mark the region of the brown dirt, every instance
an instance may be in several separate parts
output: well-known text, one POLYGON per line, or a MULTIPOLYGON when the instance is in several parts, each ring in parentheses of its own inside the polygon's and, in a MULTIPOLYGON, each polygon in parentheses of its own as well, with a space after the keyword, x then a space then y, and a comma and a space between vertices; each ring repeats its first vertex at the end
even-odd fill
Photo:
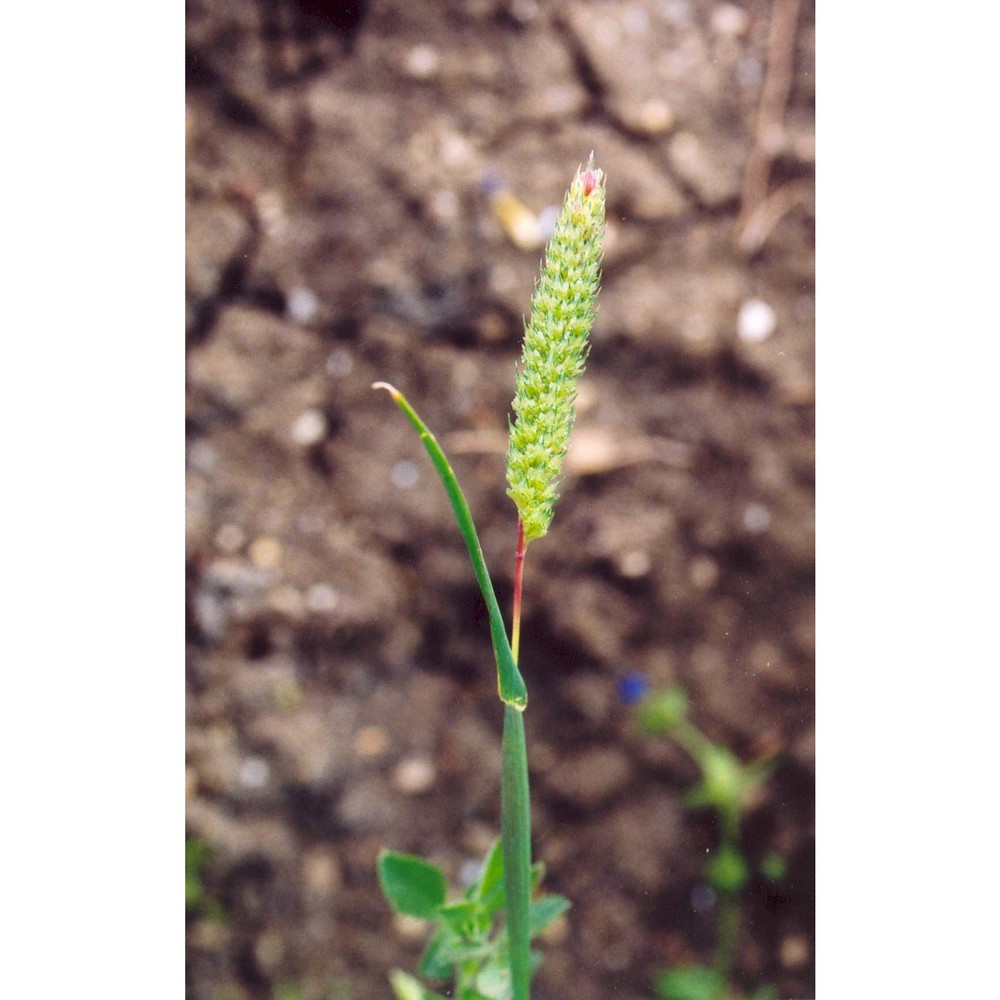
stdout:
POLYGON ((514 246, 485 193, 497 177, 534 214, 558 203, 576 167, 593 150, 609 181, 605 281, 567 478, 550 535, 529 551, 522 660, 532 699, 527 715, 536 856, 548 863, 547 885, 574 901, 537 979, 537 1000, 638 1000, 668 961, 711 960, 714 915, 691 904, 714 833, 710 818, 682 806, 695 769, 670 743, 637 738, 616 684, 632 672, 688 687, 697 724, 745 758, 777 751, 781 763, 745 828, 750 858, 778 850, 790 865, 779 885, 755 877, 748 889, 737 979, 743 988, 772 982, 783 998, 814 996, 813 231, 812 205, 813 7, 805 3, 793 34, 768 45, 773 6, 666 0, 546 4, 533 0, 337 3, 332 0, 188 0, 188 832, 213 852, 203 878, 224 919, 188 914, 188 997, 258 1000, 289 986, 310 1000, 387 998, 390 967, 413 968, 420 937, 393 919, 376 886, 373 862, 381 845, 435 857, 458 883, 463 863, 481 853, 497 830, 500 719, 485 612, 443 492, 414 434, 372 380, 397 383, 439 435, 465 488, 503 607, 510 605, 514 525, 502 459, 514 364, 541 249, 514 246), (772 155, 753 154, 764 72, 789 58, 792 78, 772 155), (753 339, 749 299, 773 309, 773 333, 753 339), (739 245, 748 200, 757 228, 739 245), (743 191, 749 163, 765 180, 743 191))

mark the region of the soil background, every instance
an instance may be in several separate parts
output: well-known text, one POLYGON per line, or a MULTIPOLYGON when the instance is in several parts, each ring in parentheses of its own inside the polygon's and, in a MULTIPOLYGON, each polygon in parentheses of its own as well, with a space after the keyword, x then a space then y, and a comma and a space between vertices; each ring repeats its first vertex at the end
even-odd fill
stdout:
POLYGON ((638 737, 621 681, 642 673, 653 687, 684 684, 697 725, 745 759, 773 755, 778 765, 746 822, 746 851, 755 864, 774 850, 788 861, 780 882, 755 875, 747 889, 736 981, 744 991, 771 982, 783 998, 814 997, 814 422, 813 10, 810 2, 447 0, 436 1, 190 0, 187 5, 187 390, 188 839, 205 853, 198 897, 188 910, 188 996, 200 1000, 382 1000, 392 966, 414 969, 423 930, 393 917, 377 888, 374 861, 382 845, 435 858, 457 887, 497 833, 501 715, 485 611, 447 501, 417 438, 375 380, 396 383, 441 439, 468 497, 503 608, 509 608, 516 520, 505 490, 503 457, 515 366, 547 222, 590 150, 607 176, 608 222, 603 290, 564 484, 551 533, 528 550, 522 647, 536 857, 547 862, 546 888, 569 896, 574 906, 546 941, 536 1000, 639 1000, 668 963, 711 960, 715 915, 701 881, 706 852, 717 842, 712 817, 683 806, 697 770, 670 741, 638 737))

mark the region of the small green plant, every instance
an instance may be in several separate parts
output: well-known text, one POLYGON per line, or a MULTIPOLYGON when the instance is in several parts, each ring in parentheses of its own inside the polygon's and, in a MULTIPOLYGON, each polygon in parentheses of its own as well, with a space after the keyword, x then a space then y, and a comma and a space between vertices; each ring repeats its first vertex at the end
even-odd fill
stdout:
MULTIPOLYGON (((714 963, 710 966, 693 964, 670 968, 658 977, 655 988, 662 1000, 721 1000, 734 995, 730 982, 739 938, 741 893, 749 878, 750 869, 741 847, 741 819, 773 769, 773 763, 767 760, 745 765, 728 749, 709 740, 688 718, 689 701, 679 686, 648 694, 641 690, 641 685, 633 685, 623 692, 627 700, 637 700, 637 719, 640 730, 647 735, 666 735, 679 744, 697 763, 701 771, 701 779, 686 795, 686 804, 693 809, 709 808, 715 812, 719 824, 720 844, 706 862, 705 877, 718 896, 717 942, 714 963)), ((766 877, 780 878, 783 873, 781 858, 770 854, 760 866, 766 877)), ((747 1000, 777 1000, 777 992, 766 986, 755 991, 747 1000)))
MULTIPOLYGON (((419 434, 450 500, 487 608, 503 713, 500 849, 490 852, 480 881, 491 879, 489 900, 473 896, 446 904, 443 874, 432 865, 412 856, 384 853, 379 862, 380 882, 391 904, 400 911, 433 920, 439 925, 421 964, 422 974, 439 979, 455 978, 462 1000, 529 1000, 533 961, 529 942, 537 930, 569 905, 562 897, 550 896, 531 902, 533 875, 530 840, 530 802, 523 716, 529 696, 518 664, 524 564, 528 543, 545 535, 552 519, 561 468, 573 422, 576 388, 587 357, 587 339, 595 314, 600 277, 605 211, 604 177, 591 161, 578 171, 567 193, 546 253, 526 324, 522 360, 517 376, 507 463, 508 492, 518 510, 511 632, 509 639, 469 508, 446 456, 418 414, 400 392, 388 383, 374 383, 388 391, 419 434), (491 931, 494 916, 504 913, 502 932, 491 931)), ((398 1000, 427 1000, 438 996, 398 969, 390 980, 398 1000)))
MULTIPOLYGON (((504 1000, 512 994, 508 935, 498 919, 505 907, 502 848, 498 839, 487 855, 477 878, 459 899, 447 902, 445 877, 440 868, 419 857, 384 850, 379 856, 378 873, 381 888, 396 912, 434 922, 434 929, 418 966, 419 974, 432 979, 453 982, 455 1000, 504 1000)), ((529 910, 529 938, 534 938, 570 907, 564 896, 549 894, 532 899, 529 910)), ((399 1000, 445 1000, 441 995, 424 987, 416 978, 397 968, 389 975, 392 987, 399 1000)), ((537 863, 531 868, 531 886, 536 889, 544 873, 543 864, 537 863)), ((539 953, 530 954, 533 968, 541 961, 539 953)))
POLYGON ((187 838, 185 844, 185 892, 186 914, 212 921, 219 921, 223 919, 223 911, 221 905, 209 892, 204 883, 204 872, 211 859, 211 849, 203 841, 193 838, 187 838))

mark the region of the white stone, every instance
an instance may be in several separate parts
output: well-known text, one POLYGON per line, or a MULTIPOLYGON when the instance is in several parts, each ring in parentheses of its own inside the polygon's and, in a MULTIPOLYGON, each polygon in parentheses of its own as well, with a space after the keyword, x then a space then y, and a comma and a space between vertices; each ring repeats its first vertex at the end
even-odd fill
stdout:
POLYGON ((415 486, 418 482, 420 478, 420 474, 415 464, 408 460, 400 460, 393 465, 390 475, 393 485, 401 489, 409 489, 415 486))
POLYGON ((340 598, 337 592, 330 584, 323 582, 313 584, 309 587, 306 596, 306 605, 310 611, 320 614, 329 613, 335 610, 340 602, 340 598))
POLYGON ((754 534, 759 534, 766 530, 770 524, 771 520, 771 515, 767 507, 759 503, 751 503, 745 509, 743 515, 743 524, 745 529, 754 534))
POLYGON ((350 374, 353 369, 354 363, 353 356, 350 351, 345 348, 335 348, 328 356, 326 360, 326 370, 329 375, 336 378, 344 377, 350 374))
POLYGON ((297 287, 289 293, 286 304, 286 311, 289 318, 298 323, 305 324, 314 318, 319 309, 320 302, 317 296, 309 289, 305 287, 297 287))
POLYGON ((750 23, 749 15, 742 8, 730 3, 723 3, 713 9, 710 19, 711 26, 714 32, 724 37, 737 38, 746 34, 750 23))
POLYGON ((424 44, 413 47, 405 58, 404 65, 406 72, 412 77, 419 79, 427 79, 436 74, 440 66, 440 55, 434 47, 424 44))
POLYGON ((402 760, 393 773, 393 783, 400 791, 410 795, 417 795, 429 790, 436 781, 436 771, 431 761, 422 757, 414 757, 402 760))
POLYGON ((260 757, 249 757, 242 761, 239 771, 239 778, 242 786, 252 789, 261 789, 266 785, 270 775, 270 769, 267 761, 260 757))
POLYGON ((302 446, 311 446, 321 442, 326 435, 328 428, 326 417, 322 412, 313 407, 302 412, 293 423, 291 430, 291 436, 294 442, 302 446))
POLYGON ((762 342, 772 335, 776 327, 776 316, 772 306, 760 299, 752 298, 743 302, 740 308, 737 321, 737 329, 739 337, 746 342, 755 343, 762 342))

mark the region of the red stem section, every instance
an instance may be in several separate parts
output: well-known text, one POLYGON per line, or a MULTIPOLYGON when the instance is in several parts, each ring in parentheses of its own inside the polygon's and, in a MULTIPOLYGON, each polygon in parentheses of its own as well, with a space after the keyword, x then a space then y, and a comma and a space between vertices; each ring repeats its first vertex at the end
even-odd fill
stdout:
POLYGON ((519 517, 518 522, 517 545, 515 563, 512 622, 511 649, 514 661, 517 663, 519 651, 520 623, 522 600, 523 571, 526 546, 523 522, 519 517))

